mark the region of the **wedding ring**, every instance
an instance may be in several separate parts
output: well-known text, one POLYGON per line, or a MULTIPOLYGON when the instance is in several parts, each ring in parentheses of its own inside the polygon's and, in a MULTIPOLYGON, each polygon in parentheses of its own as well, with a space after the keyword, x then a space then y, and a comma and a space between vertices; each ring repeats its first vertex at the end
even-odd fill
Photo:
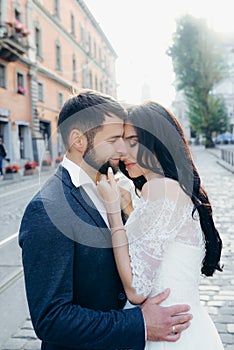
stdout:
POLYGON ((172 328, 172 333, 176 334, 174 333, 176 333, 175 329, 175 325, 173 325, 172 328))

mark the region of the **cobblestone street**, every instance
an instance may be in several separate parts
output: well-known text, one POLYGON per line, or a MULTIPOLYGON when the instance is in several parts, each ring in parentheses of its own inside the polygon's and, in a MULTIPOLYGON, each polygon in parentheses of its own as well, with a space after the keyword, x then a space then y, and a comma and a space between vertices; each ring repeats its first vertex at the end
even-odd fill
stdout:
MULTIPOLYGON (((201 299, 215 323, 221 337, 225 350, 234 350, 234 258, 233 260, 234 251, 234 174, 217 163, 218 150, 213 154, 202 147, 192 147, 195 163, 199 170, 204 188, 207 190, 213 209, 214 219, 223 241, 223 246, 222 263, 224 266, 224 272, 217 272, 212 278, 202 278, 200 289, 201 299)), ((27 318, 21 328, 15 331, 11 338, 6 342, 2 350, 40 350, 40 342, 36 337, 31 325, 30 319, 27 318)), ((212 349, 197 349, 200 350, 214 350, 212 349)))
POLYGON ((195 148, 194 158, 201 175, 203 184, 208 193, 213 209, 214 218, 216 226, 220 233, 223 243, 222 263, 224 266, 224 270, 222 273, 218 272, 211 278, 203 278, 201 284, 201 299, 207 308, 209 313, 214 321, 222 339, 225 349, 234 350, 234 262, 233 258, 234 248, 234 230, 233 226, 234 222, 233 214, 234 208, 234 175, 222 167, 217 162, 217 158, 204 150, 199 152, 195 148))

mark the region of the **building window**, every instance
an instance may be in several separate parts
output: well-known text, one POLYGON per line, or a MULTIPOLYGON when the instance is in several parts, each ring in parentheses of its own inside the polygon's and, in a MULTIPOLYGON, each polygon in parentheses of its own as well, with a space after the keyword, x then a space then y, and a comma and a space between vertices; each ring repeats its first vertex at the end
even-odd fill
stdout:
POLYGON ((62 64, 61 57, 62 59, 61 51, 61 47, 59 43, 57 41, 56 46, 56 70, 61 71, 62 69, 62 64))
POLYGON ((39 26, 35 26, 35 38, 36 54, 37 56, 42 57, 42 47, 41 28, 40 30, 39 26))
POLYGON ((88 36, 87 51, 89 54, 90 56, 92 53, 92 45, 91 36, 89 32, 88 36))
POLYGON ((18 128, 18 134, 20 146, 20 158, 23 159, 25 158, 25 134, 26 130, 25 126, 19 125, 18 128))
POLYGON ((54 3, 54 13, 56 17, 60 18, 60 7, 59 0, 55 0, 54 3))
POLYGON ((85 65, 83 65, 82 70, 82 87, 85 88, 87 87, 87 66, 85 65))
POLYGON ((21 13, 19 10, 20 9, 15 9, 14 12, 15 19, 19 21, 20 22, 22 22, 21 13))
POLYGON ((93 53, 95 59, 97 55, 97 49, 96 42, 94 42, 94 52, 93 53))
POLYGON ((44 140, 45 151, 48 151, 50 155, 51 153, 52 146, 51 141, 51 123, 43 120, 40 120, 39 123, 40 133, 41 133, 44 140))
POLYGON ((86 43, 85 36, 85 30, 83 26, 83 25, 80 26, 81 36, 81 45, 84 46, 85 46, 85 41, 86 43))
POLYGON ((17 93, 24 95, 25 95, 26 91, 25 86, 25 79, 23 74, 18 72, 17 73, 17 93))
POLYGON ((59 92, 58 95, 58 107, 61 108, 62 108, 64 101, 63 97, 63 93, 61 92, 59 92))
POLYGON ((72 80, 75 82, 77 82, 77 64, 75 55, 73 55, 72 62, 73 77, 72 80))
POLYGON ((0 64, 0 87, 2 88, 6 88, 6 67, 4 65, 0 64))
POLYGON ((75 18, 73 14, 71 14, 71 34, 74 35, 75 35, 75 18))
POLYGON ((92 89, 93 89, 93 78, 91 70, 89 73, 89 88, 92 89))
POLYGON ((98 79, 96 75, 95 78, 95 90, 98 91, 98 79))
POLYGON ((103 56, 101 63, 102 68, 105 69, 106 67, 106 56, 103 56))
POLYGON ((99 50, 99 62, 102 63, 102 52, 100 47, 99 50))
POLYGON ((44 101, 44 85, 40 82, 38 82, 38 101, 44 101))

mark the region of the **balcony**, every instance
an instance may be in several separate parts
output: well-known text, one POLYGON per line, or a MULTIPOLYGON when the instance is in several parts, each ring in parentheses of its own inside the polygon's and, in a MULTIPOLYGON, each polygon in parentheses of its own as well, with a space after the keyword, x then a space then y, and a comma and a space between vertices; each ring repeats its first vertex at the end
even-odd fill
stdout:
POLYGON ((19 22, 6 22, 6 24, 1 24, 0 22, 0 58, 1 58, 9 62, 13 62, 16 61, 23 55, 27 52, 27 37, 30 33, 24 29, 27 29, 19 22), (16 27, 15 23, 19 23, 21 26, 16 27))

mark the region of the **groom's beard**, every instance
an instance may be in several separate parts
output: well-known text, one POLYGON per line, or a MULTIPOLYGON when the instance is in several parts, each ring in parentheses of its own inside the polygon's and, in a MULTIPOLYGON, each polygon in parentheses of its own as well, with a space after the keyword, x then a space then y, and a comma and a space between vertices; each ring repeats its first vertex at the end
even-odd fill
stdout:
POLYGON ((115 174, 117 173, 119 169, 118 166, 115 165, 115 166, 111 164, 111 161, 107 161, 107 162, 101 164, 101 163, 97 161, 96 152, 92 149, 90 150, 86 151, 83 158, 86 163, 90 166, 95 169, 100 173, 106 175, 107 175, 108 168, 111 167, 113 171, 114 175, 115 174))
POLYGON ((109 161, 108 161, 105 163, 98 169, 99 173, 107 175, 108 169, 110 166, 115 174, 117 171, 115 171, 115 170, 111 165, 109 161))

